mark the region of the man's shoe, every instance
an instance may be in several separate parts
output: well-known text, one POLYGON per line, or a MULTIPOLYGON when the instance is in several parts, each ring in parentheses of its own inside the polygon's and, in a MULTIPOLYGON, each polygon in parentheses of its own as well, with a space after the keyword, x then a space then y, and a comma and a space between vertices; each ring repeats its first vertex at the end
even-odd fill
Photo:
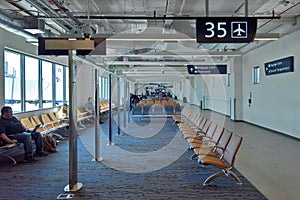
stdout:
POLYGON ((37 152, 33 155, 39 157, 43 157, 48 156, 48 154, 44 152, 37 152))
POLYGON ((25 157, 23 161, 26 163, 34 163, 38 161, 39 160, 37 160, 32 157, 25 157))
POLYGON ((99 121, 99 124, 104 124, 104 122, 103 121, 99 121))

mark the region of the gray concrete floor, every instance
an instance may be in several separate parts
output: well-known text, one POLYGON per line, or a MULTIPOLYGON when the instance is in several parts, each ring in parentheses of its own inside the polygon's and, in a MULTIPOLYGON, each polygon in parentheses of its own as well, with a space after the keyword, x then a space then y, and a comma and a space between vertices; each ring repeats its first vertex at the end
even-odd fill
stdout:
MULTIPOLYGON (((285 199, 292 200, 300 199, 299 195, 300 171, 300 140, 289 137, 283 134, 244 122, 236 122, 229 119, 229 117, 213 112, 205 110, 199 111, 206 116, 210 116, 212 120, 225 127, 243 136, 244 140, 236 158, 235 166, 255 187, 269 199, 276 200, 281 200, 285 199)), ((192 106, 194 111, 200 108, 192 106)))

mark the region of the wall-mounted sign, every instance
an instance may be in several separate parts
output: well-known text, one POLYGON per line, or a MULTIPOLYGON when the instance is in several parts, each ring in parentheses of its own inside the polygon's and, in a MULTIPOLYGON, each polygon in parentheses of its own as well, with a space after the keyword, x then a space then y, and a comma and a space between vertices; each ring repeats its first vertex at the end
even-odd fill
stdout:
POLYGON ((284 58, 278 60, 269 62, 264 64, 265 66, 265 73, 266 75, 270 75, 282 73, 293 72, 294 70, 294 57, 292 56, 284 58))
POLYGON ((257 19, 249 17, 200 17, 196 19, 196 38, 198 43, 248 43, 253 41, 256 33, 257 25, 257 19))
POLYGON ((189 74, 227 74, 227 65, 187 65, 187 69, 189 74))

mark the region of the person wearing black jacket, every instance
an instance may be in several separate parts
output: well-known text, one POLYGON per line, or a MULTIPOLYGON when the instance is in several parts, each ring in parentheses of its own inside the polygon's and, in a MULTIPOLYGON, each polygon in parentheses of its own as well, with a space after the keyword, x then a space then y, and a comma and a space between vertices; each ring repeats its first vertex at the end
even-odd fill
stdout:
POLYGON ((36 151, 34 155, 37 156, 44 156, 48 155, 43 151, 43 142, 41 134, 38 132, 31 132, 25 127, 22 124, 16 117, 12 115, 12 108, 8 106, 4 106, 1 110, 0 127, 0 137, 5 143, 10 144, 20 142, 24 144, 24 148, 25 152, 24 161, 29 162, 33 162, 37 161, 33 158, 33 153, 32 140, 34 140, 36 145, 36 151))

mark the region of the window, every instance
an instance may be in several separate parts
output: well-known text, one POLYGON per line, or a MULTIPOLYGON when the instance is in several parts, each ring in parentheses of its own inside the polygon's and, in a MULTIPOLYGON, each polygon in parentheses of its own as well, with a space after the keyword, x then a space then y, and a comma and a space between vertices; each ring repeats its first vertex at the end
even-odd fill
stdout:
POLYGON ((108 86, 109 85, 108 82, 108 78, 104 77, 104 91, 105 89, 104 99, 107 100, 109 95, 107 94, 109 93, 108 86))
POLYGON ((253 70, 253 84, 259 84, 260 82, 260 67, 258 66, 256 67, 254 67, 253 70))
POLYGON ((59 65, 56 65, 55 68, 55 82, 56 98, 56 102, 54 102, 58 105, 63 105, 63 98, 64 100, 63 95, 64 87, 63 80, 64 82, 63 70, 63 66, 59 65))
POLYGON ((39 109, 39 63, 38 59, 26 56, 25 57, 25 111, 35 110, 39 109))
POLYGON ((11 106, 14 112, 21 112, 21 55, 7 50, 5 50, 4 53, 4 59, 5 89, 5 105, 7 106, 11 106))
POLYGON ((65 66, 57 65, 51 62, 32 57, 5 49, 4 52, 4 64, 3 62, 4 70, 5 98, 5 106, 11 106, 14 112, 19 112, 35 110, 52 107, 56 104, 52 100, 56 100, 57 105, 63 105, 63 103, 67 103, 66 99, 68 99, 68 71, 65 66))
POLYGON ((106 77, 101 76, 99 82, 99 98, 102 100, 107 100, 108 98, 109 93, 108 86, 109 88, 108 82, 108 78, 106 77))
POLYGON ((65 68, 64 72, 65 71, 64 82, 65 100, 68 105, 69 99, 69 68, 66 68, 65 66, 64 70, 65 68))
POLYGON ((43 108, 48 108, 53 107, 53 97, 52 84, 53 86, 52 77, 52 63, 44 61, 42 61, 42 96, 43 96, 42 100, 43 108))
POLYGON ((226 84, 228 87, 231 86, 231 74, 229 74, 231 73, 227 74, 226 84))

